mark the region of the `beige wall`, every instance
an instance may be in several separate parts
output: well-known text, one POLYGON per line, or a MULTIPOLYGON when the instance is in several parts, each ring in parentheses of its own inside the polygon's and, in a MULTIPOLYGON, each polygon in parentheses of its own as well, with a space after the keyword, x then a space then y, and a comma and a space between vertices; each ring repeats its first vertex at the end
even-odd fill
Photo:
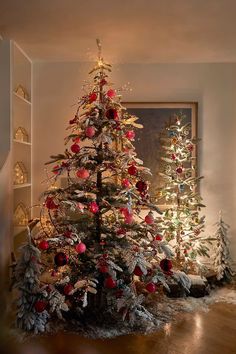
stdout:
MULTIPOLYGON (((118 87, 129 81, 134 91, 124 93, 124 100, 133 101, 199 101, 199 135, 202 139, 199 150, 200 173, 205 176, 201 188, 201 192, 207 207, 205 211, 207 218, 207 235, 212 231, 212 224, 216 221, 220 208, 224 213, 225 219, 231 226, 233 257, 236 261, 236 188, 235 184, 236 166, 236 141, 235 137, 236 129, 236 64, 159 64, 153 65, 126 64, 114 67, 113 76, 113 81, 118 87)), ((87 75, 90 66, 86 64, 70 63, 34 63, 34 95, 33 160, 34 202, 37 203, 39 194, 47 187, 41 183, 44 179, 44 162, 49 159, 49 155, 61 152, 64 148, 63 141, 65 134, 66 122, 73 117, 74 109, 72 105, 81 94, 81 86, 87 75)))

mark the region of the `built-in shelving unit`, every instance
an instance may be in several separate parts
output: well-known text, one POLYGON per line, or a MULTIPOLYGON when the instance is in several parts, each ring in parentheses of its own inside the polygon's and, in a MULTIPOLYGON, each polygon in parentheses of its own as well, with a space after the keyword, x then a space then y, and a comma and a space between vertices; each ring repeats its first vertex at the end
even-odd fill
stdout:
MULTIPOLYGON (((32 192, 32 99, 32 65, 31 61, 24 51, 15 43, 11 41, 10 49, 11 51, 11 116, 12 161, 12 171, 17 162, 23 163, 24 166, 27 172, 27 179, 26 183, 13 185, 13 214, 18 204, 21 203, 27 208, 29 218, 31 218, 32 192), (17 140, 15 137, 16 130, 20 127, 24 128, 28 136, 28 140, 26 141, 17 140), (24 97, 16 91, 19 85, 25 90, 27 97, 24 97)), ((13 229, 14 234, 16 234, 24 228, 24 226, 16 226, 14 223, 13 229)))

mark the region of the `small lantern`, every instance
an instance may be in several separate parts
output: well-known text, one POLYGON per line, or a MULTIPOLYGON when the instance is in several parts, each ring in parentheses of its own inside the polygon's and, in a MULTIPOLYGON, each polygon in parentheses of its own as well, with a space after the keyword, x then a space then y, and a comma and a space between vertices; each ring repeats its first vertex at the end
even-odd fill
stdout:
POLYGON ((29 137, 27 131, 22 127, 18 127, 15 133, 14 138, 16 140, 22 142, 29 142, 29 137))
POLYGON ((24 162, 16 162, 15 166, 14 167, 14 174, 13 181, 14 185, 24 184, 27 183, 27 171, 23 163, 24 162))
POLYGON ((16 207, 14 213, 14 225, 17 226, 26 226, 28 223, 29 217, 27 209, 23 203, 19 203, 16 207))
POLYGON ((27 91, 22 85, 18 85, 16 89, 15 88, 15 93, 19 96, 29 101, 29 95, 27 91))

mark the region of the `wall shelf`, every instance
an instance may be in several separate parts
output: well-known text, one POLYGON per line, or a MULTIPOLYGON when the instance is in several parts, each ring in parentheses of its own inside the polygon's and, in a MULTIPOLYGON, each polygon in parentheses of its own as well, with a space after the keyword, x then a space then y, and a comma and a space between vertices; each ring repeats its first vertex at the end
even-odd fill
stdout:
POLYGON ((26 184, 13 185, 13 189, 18 189, 30 187, 33 185, 30 183, 24 183, 26 184))
POLYGON ((30 146, 33 145, 29 142, 20 141, 15 139, 13 139, 14 143, 26 145, 30 146))
POLYGON ((19 95, 15 92, 13 90, 13 95, 17 97, 19 99, 25 103, 29 105, 31 105, 31 102, 28 100, 19 95))

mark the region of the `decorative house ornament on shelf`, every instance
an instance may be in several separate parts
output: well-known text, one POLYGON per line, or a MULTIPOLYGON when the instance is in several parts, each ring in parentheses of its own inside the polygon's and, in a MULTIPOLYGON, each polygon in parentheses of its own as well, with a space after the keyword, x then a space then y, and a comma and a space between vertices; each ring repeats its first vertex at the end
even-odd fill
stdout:
POLYGON ((29 142, 29 136, 25 128, 21 127, 20 128, 19 126, 15 132, 14 139, 21 142, 29 142))
POLYGON ((14 185, 18 185, 27 183, 27 178, 28 176, 27 171, 23 163, 24 162, 16 162, 15 166, 14 167, 14 174, 13 181, 14 185))
POLYGON ((15 88, 15 93, 19 96, 29 101, 30 99, 29 95, 27 91, 22 85, 18 85, 16 89, 15 88))
POLYGON ((22 202, 17 205, 15 210, 14 213, 14 225, 17 226, 27 226, 29 217, 27 209, 25 205, 22 202))

